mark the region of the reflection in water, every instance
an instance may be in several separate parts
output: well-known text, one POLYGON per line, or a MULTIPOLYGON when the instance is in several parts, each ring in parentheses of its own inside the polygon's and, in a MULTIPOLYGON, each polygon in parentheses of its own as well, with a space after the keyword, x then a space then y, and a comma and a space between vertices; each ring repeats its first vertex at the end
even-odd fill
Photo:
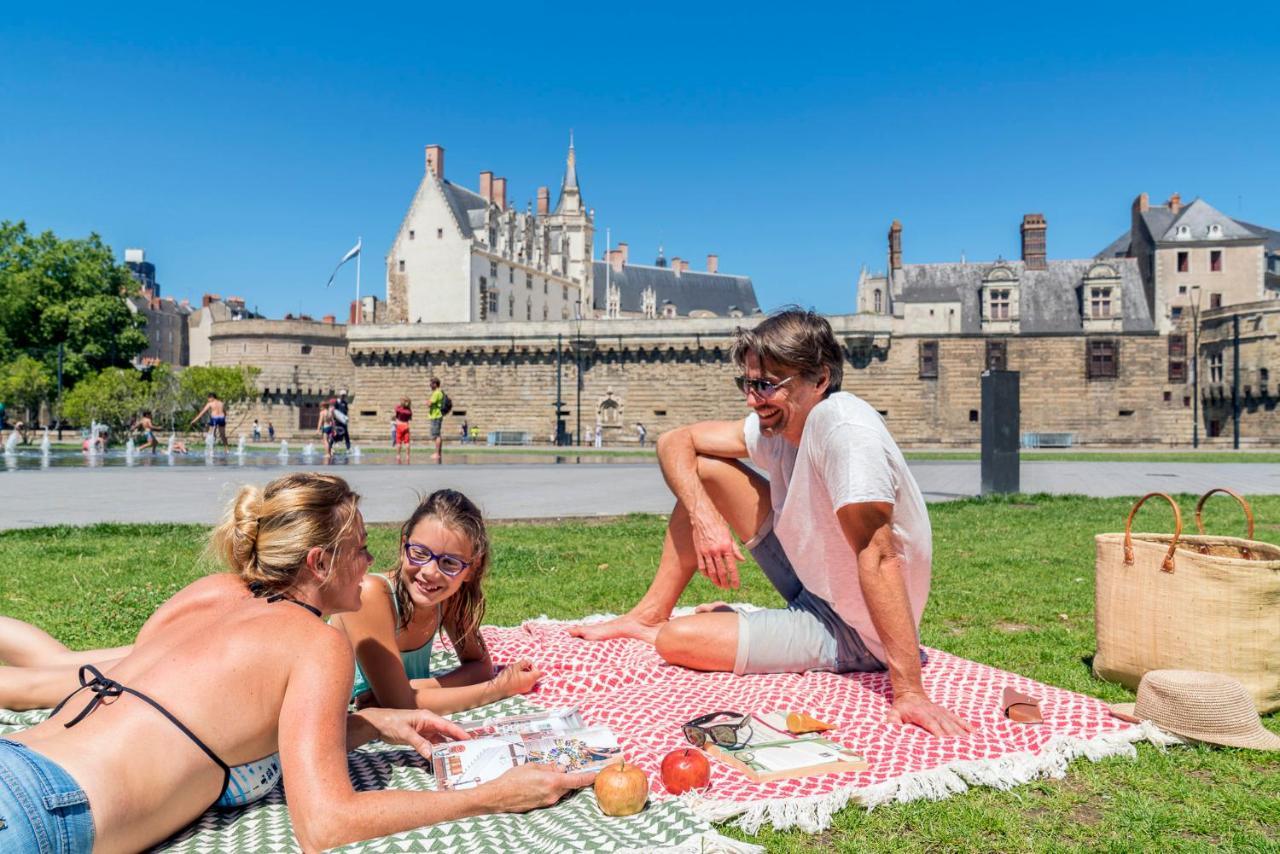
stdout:
MULTIPOLYGON (((325 466, 378 466, 395 464, 395 455, 382 453, 337 453, 328 461, 317 455, 290 453, 282 440, 280 450, 216 451, 192 454, 168 453, 131 453, 125 448, 111 448, 104 452, 58 449, 42 452, 33 448, 3 455, 4 465, 0 471, 30 471, 53 468, 150 467, 179 468, 195 466, 269 468, 293 467, 313 469, 325 466)), ((443 465, 549 465, 654 464, 654 458, 646 455, 628 456, 606 456, 586 454, 451 452, 446 448, 443 465)), ((413 465, 421 467, 438 465, 423 455, 421 462, 415 460, 413 465)))

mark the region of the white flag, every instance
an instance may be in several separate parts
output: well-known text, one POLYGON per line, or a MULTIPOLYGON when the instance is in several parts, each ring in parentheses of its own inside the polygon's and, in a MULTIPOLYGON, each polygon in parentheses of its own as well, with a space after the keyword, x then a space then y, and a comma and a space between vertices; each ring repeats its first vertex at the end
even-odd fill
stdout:
POLYGON ((358 239, 357 244, 348 251, 339 262, 326 284, 326 288, 331 285, 339 269, 350 260, 360 254, 362 246, 362 239, 358 239))

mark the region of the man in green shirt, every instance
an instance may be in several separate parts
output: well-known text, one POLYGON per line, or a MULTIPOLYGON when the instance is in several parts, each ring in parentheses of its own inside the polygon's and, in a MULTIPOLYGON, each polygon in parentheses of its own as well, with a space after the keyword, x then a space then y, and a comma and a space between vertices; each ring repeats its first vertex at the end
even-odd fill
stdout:
POLYGON ((442 462, 442 442, 443 406, 444 394, 441 388, 441 382, 437 377, 430 380, 431 393, 428 400, 428 415, 430 423, 430 435, 434 445, 434 451, 431 461, 442 462))

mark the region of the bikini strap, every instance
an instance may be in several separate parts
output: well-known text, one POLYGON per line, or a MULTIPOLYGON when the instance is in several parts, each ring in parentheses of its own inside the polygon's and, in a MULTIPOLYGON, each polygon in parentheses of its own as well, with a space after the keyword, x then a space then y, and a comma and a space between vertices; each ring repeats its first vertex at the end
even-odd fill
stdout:
POLYGON ((69 722, 64 724, 64 728, 71 728, 80 722, 108 699, 115 699, 126 693, 141 699, 159 712, 194 743, 219 767, 224 771, 224 777, 229 779, 230 770, 228 765, 222 760, 198 737, 176 717, 151 698, 117 681, 105 677, 95 666, 87 664, 79 668, 78 677, 81 686, 55 707, 51 716, 56 714, 79 691, 87 689, 94 695, 88 704, 69 722), (86 678, 86 674, 91 674, 92 678, 86 678))
POLYGON ((294 598, 281 593, 282 594, 276 594, 267 598, 267 603, 273 603, 279 601, 287 601, 299 606, 311 612, 317 617, 322 617, 322 613, 320 609, 307 603, 302 602, 294 598))

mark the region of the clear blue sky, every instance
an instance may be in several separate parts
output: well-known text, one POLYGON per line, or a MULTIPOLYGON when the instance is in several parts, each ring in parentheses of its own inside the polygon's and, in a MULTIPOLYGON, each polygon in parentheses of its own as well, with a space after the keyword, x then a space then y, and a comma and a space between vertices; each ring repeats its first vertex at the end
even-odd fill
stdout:
POLYGON ((1230 215, 1280 228, 1280 17, 1272 4, 866 4, 815 10, 805 4, 458 4, 429 0, 404 11, 367 2, 276 11, 270 5, 21 4, 0 19, 0 216, 71 237, 98 231, 117 251, 144 246, 166 294, 198 300, 203 291, 242 296, 266 314, 344 312, 355 286, 353 267, 328 292, 322 287, 333 265, 359 234, 365 236, 364 291, 384 295, 384 256, 422 174, 425 143, 445 145, 447 177, 473 188, 483 168, 509 178, 509 197, 524 205, 540 183, 558 187, 569 128, 575 131, 584 199, 596 212, 598 253, 608 226, 638 261, 651 262, 659 243, 699 268, 707 252, 719 252, 722 271, 750 274, 766 309, 794 300, 830 313, 852 312, 858 266, 883 267, 888 223, 901 218, 909 263, 1017 256, 1020 215, 1045 212, 1051 257, 1088 257, 1125 230, 1134 195, 1204 197, 1230 215))

